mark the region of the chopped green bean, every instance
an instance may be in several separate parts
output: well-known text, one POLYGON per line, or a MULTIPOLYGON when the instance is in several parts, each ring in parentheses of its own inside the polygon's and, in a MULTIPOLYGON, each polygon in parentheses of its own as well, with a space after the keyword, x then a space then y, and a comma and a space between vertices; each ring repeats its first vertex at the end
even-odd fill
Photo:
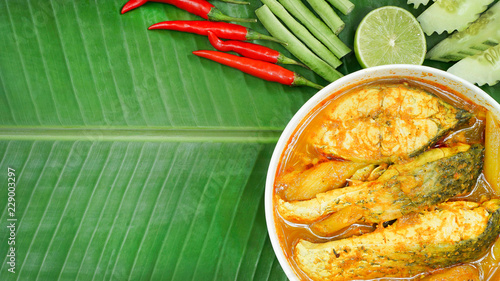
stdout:
POLYGON ((337 9, 343 13, 345 15, 349 14, 354 8, 355 6, 353 3, 348 0, 328 0, 330 3, 332 5, 337 9))
POLYGON ((306 26, 313 35, 317 38, 327 47, 340 59, 351 51, 334 33, 325 23, 319 19, 299 0, 278 0, 289 12, 306 26))
POLYGON ((250 4, 250 2, 235 0, 217 0, 219 1, 229 3, 235 4, 248 5, 250 4))
POLYGON ((260 21, 272 36, 280 40, 288 43, 285 47, 296 57, 306 65, 313 71, 328 81, 333 81, 343 76, 343 75, 334 68, 314 54, 282 24, 279 20, 265 4, 262 7, 258 8, 255 12, 260 21))
POLYGON ((276 0, 261 0, 261 2, 267 6, 273 13, 277 17, 285 24, 292 33, 296 36, 316 54, 322 59, 328 63, 333 67, 336 68, 342 64, 342 63, 336 56, 308 31, 305 27, 295 20, 281 4, 276 0))
POLYGON ((324 0, 306 0, 314 10, 321 18, 330 28, 334 33, 338 35, 342 31, 345 26, 345 24, 342 20, 336 13, 330 5, 324 0))

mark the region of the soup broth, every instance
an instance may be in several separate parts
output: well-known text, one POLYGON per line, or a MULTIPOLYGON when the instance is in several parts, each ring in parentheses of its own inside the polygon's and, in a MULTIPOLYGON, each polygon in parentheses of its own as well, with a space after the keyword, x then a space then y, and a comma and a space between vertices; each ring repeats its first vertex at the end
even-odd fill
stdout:
MULTIPOLYGON (((402 84, 422 89, 438 97, 452 106, 466 110, 475 115, 467 122, 459 126, 442 137, 433 147, 446 146, 455 143, 484 144, 484 131, 486 110, 482 107, 475 104, 459 93, 440 85, 413 79, 407 79, 403 77, 398 79, 391 78, 385 79, 379 79, 336 92, 311 111, 292 135, 281 157, 277 172, 274 191, 275 195, 283 196, 284 187, 278 184, 278 179, 284 175, 296 171, 301 171, 323 162, 332 160, 347 161, 341 158, 337 159, 318 150, 311 142, 311 134, 315 134, 321 127, 326 116, 331 108, 340 98, 364 87, 383 87, 402 84)), ((277 210, 276 196, 274 196, 274 214, 278 236, 286 257, 292 268, 302 280, 311 280, 298 266, 293 257, 293 250, 298 240, 303 239, 316 243, 321 243, 334 240, 346 238, 371 232, 381 225, 362 223, 356 223, 327 237, 320 236, 311 231, 310 224, 295 223, 284 219, 277 210)), ((500 271, 498 267, 500 263, 500 243, 496 242, 479 260, 469 263, 479 270, 482 280, 487 281, 500 280, 500 271)), ((498 196, 489 185, 484 176, 480 175, 472 192, 464 195, 456 196, 449 200, 463 200, 481 202, 498 196)), ((423 274, 405 278, 384 278, 375 280, 420 280, 423 274)))

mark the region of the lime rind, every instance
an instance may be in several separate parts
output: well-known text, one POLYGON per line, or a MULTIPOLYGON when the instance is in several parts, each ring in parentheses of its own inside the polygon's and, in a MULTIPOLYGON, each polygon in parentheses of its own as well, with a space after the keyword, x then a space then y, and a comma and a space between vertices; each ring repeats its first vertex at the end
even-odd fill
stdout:
POLYGON ((355 54, 361 66, 365 68, 379 65, 392 64, 412 64, 421 65, 425 59, 426 47, 425 36, 416 18, 409 12, 401 8, 392 6, 385 6, 372 11, 365 16, 359 25, 356 31, 354 45, 355 54))

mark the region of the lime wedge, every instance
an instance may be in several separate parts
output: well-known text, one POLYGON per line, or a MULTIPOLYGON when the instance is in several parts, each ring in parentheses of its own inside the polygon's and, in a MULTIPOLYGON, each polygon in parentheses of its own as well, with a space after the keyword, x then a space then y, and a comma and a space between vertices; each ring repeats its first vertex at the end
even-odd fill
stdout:
POLYGON ((420 24, 412 14, 404 9, 392 6, 384 6, 372 11, 365 16, 359 25, 356 31, 354 45, 354 50, 358 61, 363 68, 380 65, 393 64, 412 64, 421 65, 424 60, 426 52, 426 40, 420 24))

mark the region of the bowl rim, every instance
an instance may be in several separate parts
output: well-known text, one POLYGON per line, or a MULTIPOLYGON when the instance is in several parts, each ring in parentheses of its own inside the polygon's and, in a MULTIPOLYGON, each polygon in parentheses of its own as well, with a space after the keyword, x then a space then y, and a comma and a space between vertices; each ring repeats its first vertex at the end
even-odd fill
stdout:
POLYGON ((357 85, 377 78, 377 73, 387 73, 378 77, 382 78, 389 77, 417 77, 421 80, 425 80, 440 84, 437 80, 445 79, 442 83, 451 88, 464 87, 477 96, 472 97, 464 93, 465 96, 477 103, 479 101, 484 106, 491 110, 499 117, 500 115, 500 104, 488 94, 480 88, 469 82, 461 78, 442 70, 428 66, 399 64, 378 66, 362 69, 342 77, 320 90, 307 101, 294 115, 286 126, 278 140, 269 163, 266 180, 264 201, 266 221, 269 236, 275 254, 281 266, 290 281, 300 280, 292 267, 286 258, 278 238, 275 224, 273 208, 273 195, 275 178, 279 161, 289 140, 302 120, 320 103, 332 95, 339 90, 353 85, 357 85), (410 72, 405 74, 398 74, 399 71, 410 72), (411 72, 415 72, 415 75, 410 75, 411 72))

